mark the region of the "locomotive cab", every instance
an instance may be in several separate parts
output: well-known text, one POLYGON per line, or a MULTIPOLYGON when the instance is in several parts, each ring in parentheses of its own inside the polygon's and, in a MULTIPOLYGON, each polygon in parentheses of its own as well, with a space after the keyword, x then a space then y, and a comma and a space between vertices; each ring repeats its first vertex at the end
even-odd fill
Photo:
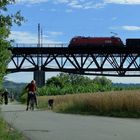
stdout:
POLYGON ((82 47, 80 48, 87 47, 85 48, 92 47, 108 47, 112 46, 117 47, 124 46, 124 45, 121 39, 117 37, 84 37, 78 36, 73 38, 72 38, 68 46, 69 48, 82 47))

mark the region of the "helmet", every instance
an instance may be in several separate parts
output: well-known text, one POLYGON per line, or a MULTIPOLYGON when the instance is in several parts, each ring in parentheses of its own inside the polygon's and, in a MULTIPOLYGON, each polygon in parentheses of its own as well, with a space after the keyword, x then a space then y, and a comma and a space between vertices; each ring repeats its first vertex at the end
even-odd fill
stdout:
POLYGON ((36 81, 34 80, 32 80, 31 83, 36 83, 36 81))

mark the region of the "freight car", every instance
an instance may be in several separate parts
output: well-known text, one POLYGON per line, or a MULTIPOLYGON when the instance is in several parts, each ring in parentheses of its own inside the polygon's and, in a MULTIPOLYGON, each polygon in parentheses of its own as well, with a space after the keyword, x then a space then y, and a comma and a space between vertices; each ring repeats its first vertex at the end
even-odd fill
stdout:
POLYGON ((126 47, 134 47, 132 48, 136 47, 140 47, 140 38, 128 38, 130 39, 126 39, 126 47))
POLYGON ((68 46, 69 48, 82 47, 82 48, 87 47, 85 48, 90 47, 107 47, 114 46, 112 47, 116 46, 114 47, 124 46, 124 45, 121 39, 117 37, 86 37, 78 36, 73 38, 72 38, 68 46))

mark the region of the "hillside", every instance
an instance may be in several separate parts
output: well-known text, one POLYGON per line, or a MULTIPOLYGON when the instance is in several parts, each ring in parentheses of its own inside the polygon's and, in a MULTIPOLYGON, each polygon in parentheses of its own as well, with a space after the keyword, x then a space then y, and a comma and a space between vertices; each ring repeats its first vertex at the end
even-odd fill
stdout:
POLYGON ((16 99, 18 99, 18 98, 22 91, 25 87, 27 84, 28 83, 18 83, 11 81, 5 80, 3 83, 4 88, 9 89, 7 90, 11 93, 14 93, 16 99))
POLYGON ((3 82, 3 86, 8 89, 18 90, 21 89, 26 86, 27 83, 18 83, 11 81, 6 80, 3 82))

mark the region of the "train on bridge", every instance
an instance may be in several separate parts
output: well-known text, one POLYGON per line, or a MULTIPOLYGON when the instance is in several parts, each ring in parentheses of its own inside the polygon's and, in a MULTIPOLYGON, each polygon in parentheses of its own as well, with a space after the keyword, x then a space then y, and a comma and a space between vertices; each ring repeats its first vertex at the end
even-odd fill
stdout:
POLYGON ((125 47, 123 46, 130 47, 140 47, 140 39, 126 39, 126 45, 124 45, 123 41, 118 37, 113 37, 115 36, 111 37, 88 37, 79 36, 72 38, 68 46, 70 48, 75 48, 80 47, 84 48, 99 47, 125 47))

